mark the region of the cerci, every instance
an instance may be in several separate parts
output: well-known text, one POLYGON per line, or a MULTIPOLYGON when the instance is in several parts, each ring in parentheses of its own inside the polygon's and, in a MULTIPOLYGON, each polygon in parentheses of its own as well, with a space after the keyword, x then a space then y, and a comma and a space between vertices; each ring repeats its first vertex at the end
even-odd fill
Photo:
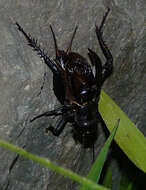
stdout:
POLYGON ((96 25, 96 35, 101 49, 106 59, 106 63, 102 66, 101 60, 96 53, 92 50, 88 48, 88 54, 91 64, 89 64, 85 58, 79 54, 71 51, 72 44, 77 28, 77 26, 74 31, 69 45, 66 51, 58 49, 56 38, 51 25, 50 26, 53 36, 55 47, 56 55, 55 59, 50 58, 41 48, 38 44, 36 39, 33 38, 25 32, 23 28, 17 23, 18 30, 23 34, 27 41, 29 46, 31 46, 44 61, 45 64, 50 68, 53 73, 53 85, 54 93, 61 105, 60 107, 50 111, 45 112, 31 119, 31 122, 41 117, 56 116, 60 116, 60 119, 55 127, 50 126, 48 129, 56 136, 59 136, 68 122, 72 124, 73 137, 82 144, 84 148, 90 147, 93 148, 93 154, 94 152, 94 145, 97 138, 97 125, 99 122, 98 102, 99 102, 101 88, 104 82, 109 76, 112 72, 113 68, 113 58, 110 51, 105 43, 103 39, 103 27, 108 14, 110 10, 109 7, 105 14, 99 27, 96 25))

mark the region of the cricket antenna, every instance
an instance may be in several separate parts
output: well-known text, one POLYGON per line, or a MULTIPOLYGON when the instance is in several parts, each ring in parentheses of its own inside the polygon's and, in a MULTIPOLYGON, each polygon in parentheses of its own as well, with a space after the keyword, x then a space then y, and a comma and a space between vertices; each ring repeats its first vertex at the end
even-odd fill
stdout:
POLYGON ((78 26, 76 26, 73 33, 71 40, 69 44, 69 46, 66 51, 67 54, 71 51, 72 43, 76 33, 78 26))
POLYGON ((55 34, 51 25, 50 23, 50 28, 53 36, 54 44, 56 55, 56 57, 59 57, 59 52, 57 42, 55 35, 55 34))

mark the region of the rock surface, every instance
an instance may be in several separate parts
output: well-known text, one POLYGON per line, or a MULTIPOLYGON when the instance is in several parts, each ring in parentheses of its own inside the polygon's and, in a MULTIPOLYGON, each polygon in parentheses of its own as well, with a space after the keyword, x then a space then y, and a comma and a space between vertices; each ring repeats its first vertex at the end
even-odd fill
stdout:
MULTIPOLYGON (((104 89, 117 103, 122 108, 141 131, 146 135, 146 129, 145 127, 146 119, 145 115, 146 111, 146 29, 145 25, 146 21, 146 0, 137 0, 128 1, 118 0, 92 0, 88 1, 76 0, 71 1, 63 0, 55 0, 51 1, 45 0, 41 1, 25 0, 20 1, 2 0, 0 2, 0 94, 0 138, 5 139, 14 144, 24 147, 31 152, 50 159, 60 165, 71 169, 83 175, 86 175, 91 164, 91 152, 82 150, 80 145, 76 145, 71 136, 71 128, 68 126, 60 137, 56 138, 51 134, 46 134, 45 129, 51 124, 55 124, 55 120, 47 118, 38 120, 31 124, 29 120, 35 115, 54 108, 58 103, 53 93, 52 84, 52 74, 35 53, 28 47, 24 38, 17 30, 14 24, 16 21, 22 25, 24 29, 39 41, 41 46, 45 48, 50 56, 54 57, 54 46, 52 36, 48 25, 51 23, 55 31, 60 48, 66 48, 73 30, 77 24, 79 27, 73 45, 73 49, 87 58, 87 47, 97 51, 103 62, 105 61, 96 39, 95 30, 95 23, 99 24, 107 7, 111 7, 111 11, 106 23, 104 33, 104 38, 110 48, 114 58, 114 73, 104 85, 104 89), (43 75, 45 71, 47 75, 44 88, 40 96, 37 95, 43 82, 43 75)), ((19 157, 15 154, 0 148, 0 189, 14 190, 18 189, 25 190, 62 190, 77 189, 78 184, 26 159, 19 157)), ((111 165, 113 169, 115 188, 119 182, 120 170, 125 167, 112 154, 111 165)), ((105 136, 102 127, 99 125, 99 137, 96 144, 97 154, 105 141, 105 136)), ((119 151, 116 147, 117 155, 119 151)), ((125 159, 122 153, 119 153, 125 159)))

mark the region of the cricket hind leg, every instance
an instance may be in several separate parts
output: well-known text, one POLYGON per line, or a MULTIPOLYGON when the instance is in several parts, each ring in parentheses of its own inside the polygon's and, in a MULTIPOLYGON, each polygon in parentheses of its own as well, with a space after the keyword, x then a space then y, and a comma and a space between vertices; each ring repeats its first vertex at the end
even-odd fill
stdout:
MULTIPOLYGON (((95 72, 95 77, 97 88, 98 89, 100 90, 101 86, 102 76, 102 63, 99 57, 95 52, 88 48, 88 52, 89 50, 88 55, 89 57, 93 66, 95 66, 96 74, 95 72)), ((97 94, 98 97, 99 93, 99 91, 97 94)))
POLYGON ((22 27, 16 22, 17 29, 23 34, 27 41, 29 46, 33 48, 32 49, 41 57, 39 58, 43 58, 44 59, 44 63, 50 68, 53 73, 54 74, 58 74, 60 72, 59 68, 56 64, 54 60, 49 57, 51 56, 48 56, 45 52, 43 48, 42 50, 36 39, 31 37, 30 35, 26 33, 22 27))
POLYGON ((99 30, 102 36, 103 32, 103 28, 105 23, 105 21, 110 11, 110 8, 107 8, 107 10, 104 15, 100 25, 99 30))
POLYGON ((104 16, 103 17, 102 21, 99 27, 97 25, 96 28, 96 33, 99 43, 99 44, 104 55, 106 59, 106 63, 104 65, 102 69, 102 85, 103 83, 109 76, 111 74, 113 70, 113 57, 109 49, 104 41, 102 36, 103 32, 103 27, 106 19, 110 10, 109 8, 108 8, 104 16))

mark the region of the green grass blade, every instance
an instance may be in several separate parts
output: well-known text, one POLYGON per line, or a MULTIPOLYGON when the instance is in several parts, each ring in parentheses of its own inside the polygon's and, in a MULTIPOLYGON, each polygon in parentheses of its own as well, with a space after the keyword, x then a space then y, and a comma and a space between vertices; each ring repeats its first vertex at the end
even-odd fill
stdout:
POLYGON ((110 168, 108 168, 104 177, 102 185, 108 188, 112 189, 112 172, 110 168))
POLYGON ((80 183, 85 185, 91 189, 98 190, 107 190, 109 189, 102 186, 97 184, 96 184, 90 180, 75 173, 68 169, 63 168, 53 163, 49 160, 47 159, 36 155, 28 152, 23 149, 9 143, 3 140, 0 140, 0 146, 7 149, 17 153, 18 154, 23 156, 24 157, 34 161, 42 165, 47 167, 56 172, 61 174, 62 175, 67 176, 67 177, 80 183))
POLYGON ((142 133, 141 133, 127 116, 115 103, 105 92, 101 91, 101 93, 99 105, 99 110, 108 128, 110 132, 111 131, 117 118, 120 118, 120 122, 118 130, 115 137, 115 140, 120 147, 123 151, 136 166, 144 172, 146 172, 146 139, 142 133))
POLYGON ((118 189, 119 190, 132 190, 134 186, 133 180, 132 182, 128 177, 129 176, 123 175, 121 179, 120 185, 118 189))
MULTIPOLYGON (((107 155, 109 148, 110 145, 116 133, 117 129, 119 125, 119 119, 117 123, 118 124, 116 124, 107 140, 106 141, 103 147, 98 155, 97 159, 96 160, 92 166, 88 174, 87 178, 97 183, 98 183, 102 169, 104 165, 107 155)), ((90 188, 84 186, 80 186, 82 187, 78 190, 89 190, 90 188)))

